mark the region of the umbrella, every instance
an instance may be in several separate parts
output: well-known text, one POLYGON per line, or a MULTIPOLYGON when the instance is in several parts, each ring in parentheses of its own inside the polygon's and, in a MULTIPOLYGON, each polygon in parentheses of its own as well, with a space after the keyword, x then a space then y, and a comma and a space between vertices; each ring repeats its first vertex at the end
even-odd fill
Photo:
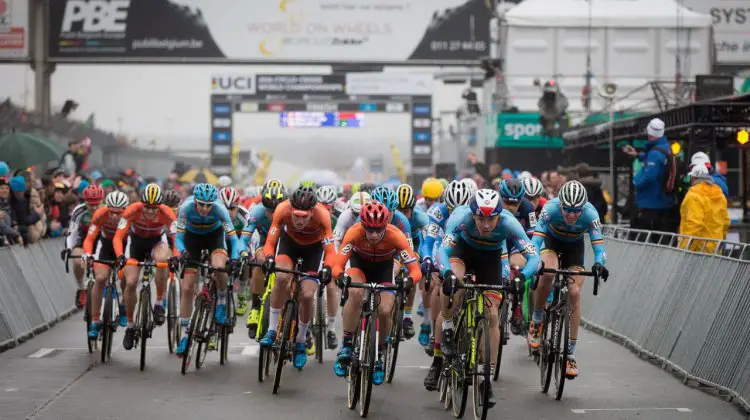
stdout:
POLYGON ((180 177, 179 181, 185 183, 203 183, 216 184, 218 181, 218 177, 209 170, 204 168, 200 169, 192 169, 188 171, 180 177))
POLYGON ((53 141, 37 135, 28 133, 15 132, 7 134, 0 138, 0 154, 3 160, 7 162, 10 167, 17 168, 27 168, 32 166, 49 162, 59 160, 66 150, 65 147, 53 141))

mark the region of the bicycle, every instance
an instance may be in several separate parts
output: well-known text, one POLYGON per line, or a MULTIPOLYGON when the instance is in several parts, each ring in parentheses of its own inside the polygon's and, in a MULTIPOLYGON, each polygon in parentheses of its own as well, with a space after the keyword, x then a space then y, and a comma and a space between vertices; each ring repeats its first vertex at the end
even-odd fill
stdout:
MULTIPOLYGON (((402 275, 396 277, 396 285, 386 285, 374 283, 351 283, 350 276, 346 276, 342 288, 341 307, 343 307, 348 299, 348 288, 355 288, 364 289, 365 293, 363 298, 364 304, 361 311, 359 324, 361 329, 355 340, 350 361, 347 367, 347 407, 353 410, 361 398, 360 408, 359 412, 361 417, 366 417, 369 410, 372 386, 372 381, 375 365, 378 360, 378 318, 377 309, 380 301, 379 294, 386 291, 394 291, 403 296, 409 295, 407 294, 402 275)), ((397 324, 400 324, 400 318, 396 318, 397 324)), ((402 299, 396 299, 397 303, 402 299)), ((392 365, 395 366, 395 358, 392 365)))
MULTIPOLYGON (((106 363, 111 356, 113 334, 117 330, 119 314, 115 316, 114 307, 119 307, 120 299, 117 289, 118 271, 114 268, 118 262, 105 260, 92 259, 87 262, 87 276, 89 279, 89 285, 87 285, 87 313, 91 299, 90 295, 91 291, 93 275, 93 263, 107 264, 110 268, 110 275, 103 293, 103 313, 101 317, 101 324, 98 339, 102 341, 101 352, 101 362, 106 363)), ((93 339, 89 338, 89 342, 93 341, 96 343, 97 339, 93 339)))
POLYGON ((178 277, 172 272, 168 280, 167 293, 167 312, 166 316, 167 324, 167 335, 168 347, 170 354, 174 353, 175 348, 178 344, 182 335, 182 328, 180 327, 179 314, 180 282, 178 277))
POLYGON ((134 338, 134 347, 140 346, 140 371, 145 370, 147 347, 147 339, 152 338, 152 334, 155 324, 154 324, 150 282, 155 273, 155 269, 165 268, 169 268, 168 262, 154 262, 150 258, 143 262, 132 260, 127 261, 125 265, 128 266, 143 267, 141 278, 141 289, 139 295, 134 326, 135 333, 134 338))
MULTIPOLYGON (((95 282, 93 271, 87 270, 85 274, 86 280, 86 301, 83 309, 84 313, 83 315, 87 336, 92 324, 91 303, 91 298, 93 286, 95 282)), ((69 260, 80 260, 82 256, 72 256, 69 250, 64 250, 61 255, 65 265, 65 270, 68 275, 70 273, 69 260)), ((89 353, 92 354, 97 347, 99 341, 88 339, 87 337, 87 345, 89 353)))
MULTIPOLYGON (((489 397, 488 388, 491 384, 490 342, 489 321, 485 315, 484 310, 492 306, 491 302, 484 297, 484 292, 489 291, 503 292, 510 289, 504 285, 473 284, 471 281, 473 276, 467 273, 463 279, 463 284, 455 284, 453 289, 462 289, 466 291, 453 333, 455 348, 455 352, 444 365, 442 375, 446 375, 445 380, 445 399, 450 394, 450 403, 444 401, 446 411, 448 406, 452 407, 452 413, 455 418, 462 418, 465 412, 470 376, 473 389, 473 406, 475 419, 487 419, 489 397), (479 388, 484 382, 483 391, 479 388)), ((453 301, 453 296, 450 296, 449 306, 453 301)))
MULTIPOLYGON (((258 343, 265 334, 268 328, 270 308, 270 295, 275 285, 275 272, 269 272, 265 274, 265 290, 261 300, 262 303, 260 307, 259 314, 260 321, 256 329, 255 339, 258 343)), ((262 383, 270 374, 271 360, 271 356, 274 356, 273 364, 277 362, 277 355, 268 349, 261 346, 259 352, 258 377, 258 381, 262 383)), ((248 262, 250 266, 262 267, 262 263, 248 262)))
POLYGON ((502 360, 503 349, 507 344, 510 337, 510 315, 512 308, 516 308, 519 304, 518 294, 516 291, 520 286, 520 280, 515 277, 512 283, 515 287, 512 292, 505 293, 500 304, 499 312, 498 316, 499 332, 500 337, 493 376, 493 381, 497 381, 499 378, 499 373, 502 360), (510 303, 508 297, 511 297, 512 301, 510 303))
MULTIPOLYGON (((570 316, 572 309, 569 302, 568 287, 572 276, 589 276, 594 277, 594 285, 593 294, 597 296, 599 285, 599 273, 591 271, 580 271, 543 268, 540 272, 556 274, 553 285, 553 301, 545 310, 543 329, 539 351, 539 360, 541 387, 543 393, 547 393, 550 385, 553 368, 555 372, 556 400, 560 400, 563 394, 566 377, 566 364, 568 356, 568 348, 570 337, 570 316)), ((537 280, 532 286, 532 290, 536 290, 537 280)))
POLYGON ((326 345, 324 341, 327 333, 327 315, 325 295, 326 289, 323 287, 319 287, 315 297, 315 306, 313 319, 312 319, 310 328, 314 337, 315 349, 315 357, 319 364, 323 364, 323 352, 326 345))

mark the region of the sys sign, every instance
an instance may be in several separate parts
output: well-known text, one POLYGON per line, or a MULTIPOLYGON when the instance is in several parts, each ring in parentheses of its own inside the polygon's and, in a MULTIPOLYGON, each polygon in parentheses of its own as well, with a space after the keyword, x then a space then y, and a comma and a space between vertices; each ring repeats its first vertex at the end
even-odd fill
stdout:
POLYGON ((104 32, 107 33, 125 33, 127 26, 128 11, 131 1, 129 0, 68 0, 66 4, 64 15, 61 28, 61 32, 66 33, 79 31, 86 33, 104 32))
POLYGON ((564 143, 560 137, 550 138, 542 136, 542 127, 540 123, 540 118, 538 113, 504 113, 497 116, 498 137, 496 144, 497 147, 520 147, 525 148, 548 147, 562 147, 564 143))
POLYGON ((215 94, 244 94, 251 95, 256 93, 255 75, 220 75, 211 77, 211 91, 215 94))

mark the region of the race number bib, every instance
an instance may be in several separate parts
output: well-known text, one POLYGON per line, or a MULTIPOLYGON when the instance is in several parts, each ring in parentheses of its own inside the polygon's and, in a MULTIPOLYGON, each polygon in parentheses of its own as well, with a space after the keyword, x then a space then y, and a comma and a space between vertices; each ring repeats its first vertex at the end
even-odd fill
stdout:
POLYGON ((597 230, 601 229, 601 222, 599 218, 596 218, 592 223, 592 227, 596 230, 597 230))
POLYGON ((351 251, 353 247, 351 243, 349 243, 340 250, 341 254, 346 255, 348 255, 351 251))
POLYGON ((121 219, 118 224, 118 229, 124 229, 127 227, 128 223, 128 222, 126 219, 122 218, 121 219))
POLYGON ((531 225, 528 227, 532 228, 536 226, 537 222, 536 214, 533 212, 532 212, 528 214, 529 225, 531 225))
POLYGON ((440 227, 436 224, 432 223, 428 225, 427 234, 428 236, 436 238, 439 232, 440 227))

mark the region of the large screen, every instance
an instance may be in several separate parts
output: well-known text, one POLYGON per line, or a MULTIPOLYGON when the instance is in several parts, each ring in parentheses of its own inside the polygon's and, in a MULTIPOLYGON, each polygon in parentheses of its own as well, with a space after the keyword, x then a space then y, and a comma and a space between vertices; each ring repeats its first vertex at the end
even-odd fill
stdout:
POLYGON ((358 112, 280 112, 280 126, 287 128, 304 128, 327 127, 341 127, 360 128, 364 126, 364 112, 358 112))

